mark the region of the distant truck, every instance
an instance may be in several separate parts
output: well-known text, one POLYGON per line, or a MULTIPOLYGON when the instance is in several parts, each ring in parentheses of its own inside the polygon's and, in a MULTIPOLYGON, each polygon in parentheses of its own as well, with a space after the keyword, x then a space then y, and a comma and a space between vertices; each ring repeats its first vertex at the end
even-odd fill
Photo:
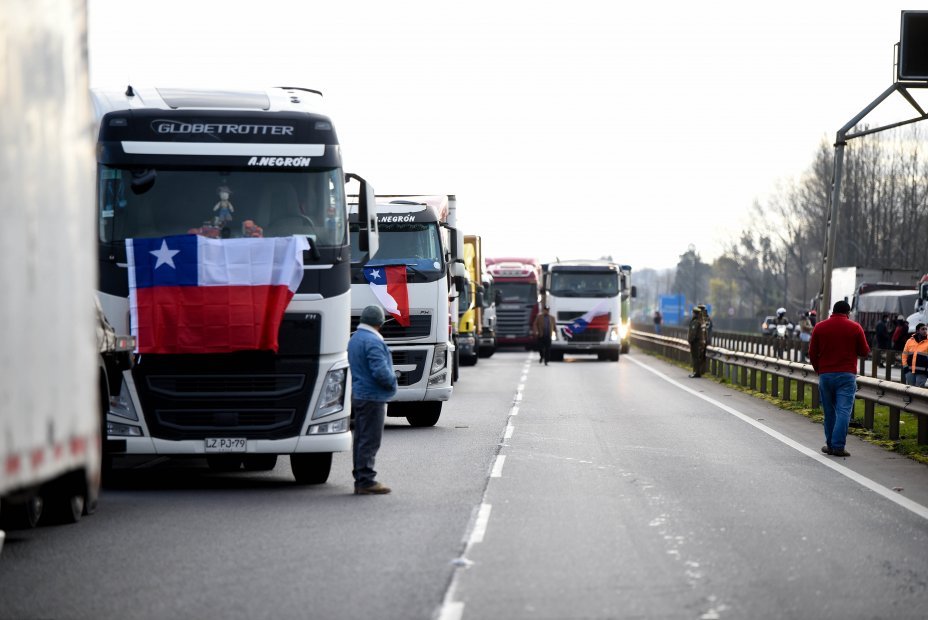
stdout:
POLYGON ((456 303, 455 296, 465 272, 464 267, 457 259, 457 231, 453 226, 456 201, 454 196, 391 195, 377 197, 377 216, 379 232, 379 250, 373 258, 366 257, 357 244, 357 213, 352 211, 349 222, 352 243, 351 330, 356 330, 364 306, 381 304, 363 273, 365 267, 401 265, 408 295, 409 325, 404 326, 389 314, 381 332, 390 349, 398 380, 398 392, 387 408, 389 417, 405 417, 412 426, 433 426, 439 419, 443 403, 451 398, 453 391, 453 375, 456 346, 452 339, 453 321, 449 315, 456 303))
MULTIPOLYGON (((908 269, 890 269, 855 267, 837 267, 832 270, 831 289, 831 297, 832 303, 843 299, 849 303, 852 303, 861 286, 865 284, 884 284, 905 285, 914 289, 921 275, 920 270, 908 269)), ((832 308, 828 308, 829 313, 832 308)))
POLYGON ((495 321, 487 323, 485 313, 492 308, 495 315, 495 306, 487 294, 487 280, 493 280, 487 274, 482 252, 482 238, 477 235, 464 235, 464 263, 467 273, 469 299, 462 301, 461 308, 468 307, 461 316, 459 331, 460 358, 463 365, 475 365, 480 357, 488 357, 496 350, 495 321))
POLYGON ((541 270, 538 259, 527 257, 485 258, 488 270, 493 279, 497 321, 497 346, 523 346, 529 349, 535 349, 535 339, 531 334, 532 324, 539 311, 539 301, 541 270))
POLYGON ((493 278, 486 269, 484 264, 482 279, 484 307, 483 305, 482 329, 478 341, 479 351, 479 355, 484 358, 492 356, 497 347, 497 336, 496 332, 497 322, 497 318, 495 298, 495 284, 493 278))
POLYGON ((606 260, 570 260, 548 264, 544 277, 544 303, 549 309, 556 322, 555 336, 551 344, 551 360, 562 360, 565 353, 595 354, 601 360, 618 361, 621 353, 620 326, 622 321, 623 281, 622 266, 606 260))
POLYGON ((621 301, 620 307, 621 315, 621 319, 619 323, 619 327, 621 347, 621 353, 625 354, 630 352, 631 330, 631 299, 637 297, 637 290, 635 286, 631 284, 631 275, 632 269, 630 265, 624 264, 620 268, 620 279, 621 301))
POLYGON ((832 275, 832 301, 846 300, 851 306, 851 318, 859 323, 864 329, 869 342, 873 343, 875 339, 875 328, 883 315, 887 314, 893 319, 899 316, 908 316, 915 307, 915 301, 918 295, 917 282, 920 275, 919 270, 903 269, 886 269, 851 267, 834 268, 832 275))

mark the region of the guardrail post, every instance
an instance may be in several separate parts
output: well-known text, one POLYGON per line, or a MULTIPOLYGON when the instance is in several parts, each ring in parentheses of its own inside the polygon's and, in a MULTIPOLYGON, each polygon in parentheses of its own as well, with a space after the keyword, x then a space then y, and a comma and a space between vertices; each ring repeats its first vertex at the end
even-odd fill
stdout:
POLYGON ((804 405, 805 399, 804 393, 805 393, 806 384, 802 379, 797 379, 796 384, 797 402, 804 405))
POLYGON ((924 445, 928 444, 928 416, 920 415, 917 418, 917 443, 920 445, 924 445))
POLYGON ((783 377, 783 392, 782 399, 785 401, 791 401, 791 386, 792 382, 791 378, 787 377, 783 377))
POLYGON ((778 398, 779 396, 779 377, 775 374, 771 373, 771 377, 772 381, 771 386, 771 396, 778 398))
POLYGON ((757 368, 750 368, 750 372, 751 390, 757 391, 758 376, 759 372, 757 368))
POLYGON ((811 395, 812 405, 813 409, 820 409, 820 393, 817 385, 813 385, 811 389, 812 394, 811 395))
POLYGON ((875 403, 869 401, 865 401, 864 416, 863 424, 865 428, 872 430, 874 427, 874 417, 875 403))
POLYGON ((889 407, 889 427, 888 432, 890 440, 898 440, 900 432, 900 409, 896 407, 889 407))
POLYGON ((761 369, 760 374, 760 390, 761 394, 767 394, 767 384, 768 382, 767 377, 767 373, 761 369))

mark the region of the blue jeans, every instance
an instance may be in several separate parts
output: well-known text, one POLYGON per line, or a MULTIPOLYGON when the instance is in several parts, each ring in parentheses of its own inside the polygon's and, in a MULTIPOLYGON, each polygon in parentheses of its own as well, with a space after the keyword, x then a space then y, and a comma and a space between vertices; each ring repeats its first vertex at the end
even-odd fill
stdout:
POLYGON ((828 448, 836 450, 843 450, 845 446, 848 427, 853 410, 856 391, 856 377, 854 373, 835 372, 820 374, 819 379, 819 388, 821 404, 824 411, 824 429, 826 444, 828 448))
POLYGON ((356 488, 364 488, 374 485, 377 472, 374 470, 375 458, 381 444, 387 406, 386 402, 352 399, 352 409, 354 420, 353 449, 353 474, 356 488))

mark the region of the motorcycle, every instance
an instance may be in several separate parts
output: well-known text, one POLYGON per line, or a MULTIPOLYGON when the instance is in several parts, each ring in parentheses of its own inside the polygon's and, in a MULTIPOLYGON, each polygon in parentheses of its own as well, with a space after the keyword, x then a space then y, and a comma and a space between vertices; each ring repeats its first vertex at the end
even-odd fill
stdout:
POLYGON ((782 358, 789 348, 789 340, 793 331, 793 325, 790 323, 786 324, 779 324, 775 326, 774 336, 776 357, 782 358))

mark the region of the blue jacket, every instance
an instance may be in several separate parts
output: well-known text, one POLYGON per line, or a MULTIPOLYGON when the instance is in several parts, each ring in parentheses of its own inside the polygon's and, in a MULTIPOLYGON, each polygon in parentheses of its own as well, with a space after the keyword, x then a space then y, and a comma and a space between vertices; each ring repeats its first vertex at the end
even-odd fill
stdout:
POLYGON ((396 393, 397 383, 389 349, 377 332, 359 326, 358 330, 351 336, 348 347, 348 357, 352 380, 352 399, 386 402, 396 393))

